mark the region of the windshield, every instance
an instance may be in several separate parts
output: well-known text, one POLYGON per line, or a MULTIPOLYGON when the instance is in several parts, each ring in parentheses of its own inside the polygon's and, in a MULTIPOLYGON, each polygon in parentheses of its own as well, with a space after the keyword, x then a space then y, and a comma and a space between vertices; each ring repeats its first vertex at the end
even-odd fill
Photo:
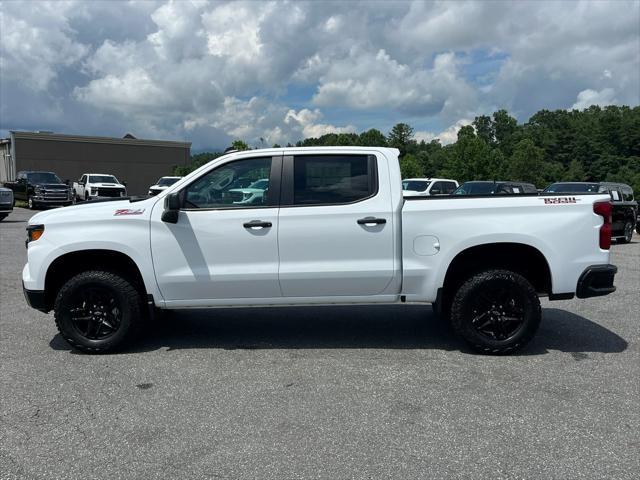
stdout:
POLYGON ((490 182, 466 182, 455 190, 452 195, 473 195, 490 194, 494 193, 497 184, 490 182))
POLYGON ((158 180, 157 185, 160 186, 170 186, 177 182, 180 178, 179 177, 175 178, 167 177, 163 177, 158 180))
POLYGON ((598 183, 554 183, 547 187, 543 192, 554 193, 591 193, 589 192, 598 193, 598 183))
POLYGON ((423 192, 427 189, 431 182, 429 181, 405 180, 402 183, 403 190, 408 191, 414 191, 423 192))
POLYGON ((89 183, 119 183, 117 179, 114 176, 110 175, 90 175, 89 178, 89 183))
POLYGON ((27 175, 29 183, 38 184, 52 183, 56 183, 60 184, 63 183, 54 173, 50 172, 34 172, 32 173, 28 173, 27 175))

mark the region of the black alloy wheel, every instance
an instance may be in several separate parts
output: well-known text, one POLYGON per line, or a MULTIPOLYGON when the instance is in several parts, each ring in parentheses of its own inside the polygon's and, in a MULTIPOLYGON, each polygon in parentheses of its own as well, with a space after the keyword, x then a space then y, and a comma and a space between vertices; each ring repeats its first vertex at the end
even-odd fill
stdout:
POLYGON ((103 287, 98 286, 81 290, 77 292, 74 299, 69 307, 69 313, 71 322, 77 333, 89 340, 104 340, 114 335, 118 330, 122 322, 122 308, 113 291, 103 287))
POLYGON ((451 310, 451 324, 455 332, 459 335, 476 351, 487 354, 501 354, 514 352, 528 343, 536 333, 541 320, 541 308, 537 292, 528 280, 518 273, 506 270, 487 270, 471 276, 457 290, 453 298, 451 310))
POLYGON ((503 283, 489 284, 486 289, 478 293, 471 301, 472 318, 471 322, 476 331, 480 334, 494 340, 505 340, 514 336, 523 326, 525 321, 524 307, 524 300, 521 294, 503 283))
POLYGON ((146 318, 143 300, 143 294, 128 277, 118 272, 99 270, 80 272, 66 281, 57 294, 54 304, 55 321, 61 336, 73 347, 86 353, 102 353, 119 349, 135 337, 146 318))

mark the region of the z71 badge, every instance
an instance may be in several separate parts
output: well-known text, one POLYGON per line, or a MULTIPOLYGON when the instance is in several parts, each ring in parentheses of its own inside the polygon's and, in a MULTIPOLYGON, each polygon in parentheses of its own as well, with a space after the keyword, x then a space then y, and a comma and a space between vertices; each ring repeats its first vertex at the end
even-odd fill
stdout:
POLYGON ((545 204, 574 204, 578 202, 578 199, 575 197, 555 197, 551 198, 545 198, 543 199, 545 204))
POLYGON ((139 215, 140 215, 146 210, 144 209, 117 209, 114 214, 114 216, 139 215))

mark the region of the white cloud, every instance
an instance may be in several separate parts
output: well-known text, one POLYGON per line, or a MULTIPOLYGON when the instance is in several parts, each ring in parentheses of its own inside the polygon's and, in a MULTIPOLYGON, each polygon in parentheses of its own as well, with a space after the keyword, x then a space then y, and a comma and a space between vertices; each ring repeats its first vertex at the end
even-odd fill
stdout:
POLYGON ((319 106, 346 106, 356 109, 372 109, 389 108, 413 114, 432 115, 442 112, 445 108, 453 111, 461 99, 468 100, 474 95, 470 86, 459 76, 457 62, 454 53, 444 53, 435 57, 433 68, 417 70, 396 61, 383 49, 374 54, 353 48, 347 58, 332 62, 326 74, 320 77, 320 83, 313 101, 319 106))
POLYGON ((609 88, 605 88, 600 91, 590 89, 586 89, 578 93, 576 104, 575 102, 571 108, 574 109, 582 110, 591 106, 594 105, 604 106, 618 103, 613 89, 609 88))
POLYGON ((473 120, 467 119, 460 119, 438 134, 427 131, 415 131, 414 136, 418 142, 423 141, 427 143, 433 140, 439 140, 442 145, 445 145, 453 143, 457 140, 457 136, 460 129, 464 126, 471 125, 473 120))
POLYGON ((88 46, 73 39, 73 34, 67 16, 73 14, 73 2, 46 2, 38 3, 36 8, 15 2, 1 3, 0 18, 0 67, 2 79, 26 82, 34 91, 44 91, 63 68, 73 66, 88 53, 88 46))
MULTIPOLYGON (((640 51, 638 47, 639 1, 515 2, 212 2, 197 0, 94 2, 63 2, 37 2, 37 8, 26 8, 23 2, 3 2, 0 13, 0 128, 67 129, 74 133, 129 130, 178 138, 193 134, 202 147, 218 147, 231 137, 245 135, 251 143, 262 136, 280 144, 333 131, 363 130, 402 121, 412 124, 428 122, 456 126, 456 121, 505 107, 522 120, 540 108, 580 108, 588 103, 640 104, 640 51)), ((418 132, 425 138, 455 139, 456 131, 418 132)))

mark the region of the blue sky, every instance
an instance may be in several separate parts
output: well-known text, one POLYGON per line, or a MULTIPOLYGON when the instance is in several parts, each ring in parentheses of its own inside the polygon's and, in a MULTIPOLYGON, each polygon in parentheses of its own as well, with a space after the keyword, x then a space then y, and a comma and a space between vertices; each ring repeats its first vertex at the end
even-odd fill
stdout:
POLYGON ((70 2, 0 1, 0 136, 11 130, 49 130, 65 133, 120 136, 129 131, 141 138, 191 140, 195 150, 222 149, 237 137, 254 145, 291 142, 330 132, 358 132, 375 127, 386 133, 396 122, 407 122, 415 128, 417 139, 453 141, 460 126, 469 123, 475 116, 506 108, 522 122, 539 109, 584 108, 592 104, 638 105, 640 101, 640 1, 589 1, 319 2, 98 1, 70 2))

